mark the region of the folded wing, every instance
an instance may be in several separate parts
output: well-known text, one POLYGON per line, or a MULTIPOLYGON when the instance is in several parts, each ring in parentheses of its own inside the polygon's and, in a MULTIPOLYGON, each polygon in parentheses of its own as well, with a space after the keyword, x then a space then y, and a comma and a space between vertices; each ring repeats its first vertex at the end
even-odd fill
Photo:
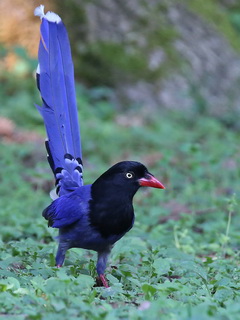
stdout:
POLYGON ((48 225, 54 228, 62 228, 68 226, 81 219, 85 217, 88 220, 87 216, 89 211, 89 202, 91 198, 91 185, 86 185, 66 195, 60 197, 54 201, 44 210, 42 214, 45 219, 48 220, 48 225))

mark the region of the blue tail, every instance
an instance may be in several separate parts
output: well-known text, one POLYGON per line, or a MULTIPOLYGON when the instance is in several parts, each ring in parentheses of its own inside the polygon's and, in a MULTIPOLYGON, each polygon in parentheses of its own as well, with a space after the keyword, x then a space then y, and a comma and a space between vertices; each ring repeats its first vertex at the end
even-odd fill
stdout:
POLYGON ((45 15, 43 9, 45 7, 41 6, 35 9, 35 15, 39 15, 42 20, 40 32, 41 32, 38 56, 39 62, 37 73, 37 85, 41 95, 43 103, 42 107, 36 106, 43 118, 45 125, 48 138, 46 142, 46 146, 48 154, 48 160, 56 180, 56 191, 59 196, 63 195, 72 191, 77 187, 83 185, 82 172, 82 157, 80 137, 74 81, 74 72, 69 41, 66 29, 60 17, 54 13, 49 12, 45 15))

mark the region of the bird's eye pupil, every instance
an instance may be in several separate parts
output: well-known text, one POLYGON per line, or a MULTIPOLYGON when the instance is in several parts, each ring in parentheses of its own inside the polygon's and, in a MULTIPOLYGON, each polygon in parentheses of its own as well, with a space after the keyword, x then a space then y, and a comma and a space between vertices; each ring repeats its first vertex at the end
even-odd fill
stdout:
POLYGON ((129 179, 133 177, 133 174, 129 172, 127 174, 126 172, 126 177, 129 179))

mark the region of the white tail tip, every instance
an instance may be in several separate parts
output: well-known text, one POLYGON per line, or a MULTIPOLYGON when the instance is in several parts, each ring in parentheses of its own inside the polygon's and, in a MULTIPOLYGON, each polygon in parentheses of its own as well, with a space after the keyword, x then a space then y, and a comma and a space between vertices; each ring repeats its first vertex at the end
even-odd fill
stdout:
POLYGON ((39 16, 41 19, 45 16, 44 11, 44 5, 40 5, 40 6, 35 8, 34 13, 35 16, 39 16))
POLYGON ((40 6, 35 8, 34 13, 35 16, 39 16, 41 19, 44 18, 50 22, 60 23, 61 22, 61 18, 55 13, 54 12, 50 12, 50 11, 45 14, 44 13, 44 5, 40 5, 40 6))

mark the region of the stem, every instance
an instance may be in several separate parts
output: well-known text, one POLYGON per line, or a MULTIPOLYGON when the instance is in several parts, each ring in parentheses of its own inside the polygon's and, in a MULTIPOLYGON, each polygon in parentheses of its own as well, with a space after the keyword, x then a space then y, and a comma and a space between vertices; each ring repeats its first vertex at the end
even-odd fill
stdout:
POLYGON ((232 210, 229 210, 228 217, 228 219, 226 231, 226 237, 228 237, 230 229, 231 222, 232 216, 232 210))
POLYGON ((178 248, 179 250, 180 246, 179 240, 177 232, 177 228, 178 227, 174 226, 174 239, 176 248, 178 248))

